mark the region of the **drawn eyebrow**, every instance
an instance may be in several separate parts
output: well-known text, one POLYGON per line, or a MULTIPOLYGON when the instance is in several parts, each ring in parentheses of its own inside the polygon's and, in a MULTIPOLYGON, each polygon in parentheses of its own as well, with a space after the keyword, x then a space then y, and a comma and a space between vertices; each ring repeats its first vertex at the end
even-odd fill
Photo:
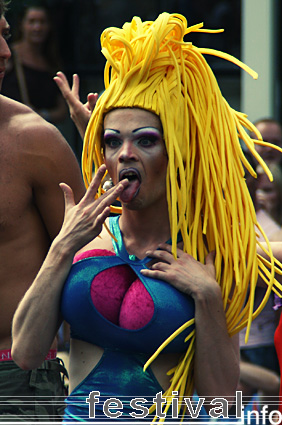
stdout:
POLYGON ((104 130, 104 135, 107 131, 116 133, 120 134, 120 131, 115 129, 107 128, 105 129, 104 130))
MULTIPOLYGON (((132 132, 133 134, 137 133, 141 131, 149 131, 155 133, 161 134, 161 132, 158 128, 150 126, 145 126, 133 130, 132 132)), ((105 128, 104 131, 104 135, 105 137, 107 133, 113 133, 118 134, 122 133, 119 130, 110 128, 105 128)))
POLYGON ((146 127, 148 126, 144 127, 138 128, 134 130, 133 129, 133 133, 134 133, 144 130, 157 131, 155 132, 161 133, 159 129, 155 127, 150 126, 146 127))

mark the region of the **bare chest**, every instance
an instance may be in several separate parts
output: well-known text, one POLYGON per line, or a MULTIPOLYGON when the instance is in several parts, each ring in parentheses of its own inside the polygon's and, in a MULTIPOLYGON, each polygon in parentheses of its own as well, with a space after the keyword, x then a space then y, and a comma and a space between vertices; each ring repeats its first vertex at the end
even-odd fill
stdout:
POLYGON ((8 228, 18 225, 20 221, 24 219, 24 217, 32 202, 32 189, 29 177, 24 165, 21 161, 20 155, 16 152, 5 152, 0 149, 0 232, 8 228))

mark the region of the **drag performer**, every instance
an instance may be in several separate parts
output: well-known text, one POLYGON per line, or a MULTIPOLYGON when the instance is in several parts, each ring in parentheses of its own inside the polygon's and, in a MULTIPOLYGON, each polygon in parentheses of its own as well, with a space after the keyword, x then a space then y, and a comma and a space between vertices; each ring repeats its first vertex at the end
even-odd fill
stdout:
MULTIPOLYGON (((262 143, 249 137, 247 130, 257 131, 244 115, 233 110, 222 96, 214 75, 204 58, 204 54, 214 54, 239 64, 255 77, 255 73, 228 55, 208 49, 200 49, 184 39, 190 32, 202 31, 202 23, 189 28, 183 15, 163 13, 154 22, 143 22, 137 17, 122 27, 106 29, 101 35, 102 52, 107 60, 105 68, 105 91, 97 102, 85 134, 82 166, 87 192, 79 204, 74 203, 71 187, 61 184, 65 197, 65 217, 63 226, 31 288, 21 302, 14 319, 13 332, 13 357, 22 368, 32 368, 39 364, 46 354, 63 317, 71 324, 70 375, 70 392, 65 413, 65 421, 90 420, 108 420, 111 415, 120 420, 152 419, 167 420, 185 414, 183 397, 191 396, 195 390, 199 396, 233 399, 239 378, 239 354, 237 334, 263 307, 272 288, 280 285, 274 280, 275 262, 270 245, 266 240, 265 259, 257 253, 256 229, 262 231, 256 221, 255 211, 244 179, 244 166, 255 176, 241 149, 241 138, 271 178, 266 166, 254 149, 254 143, 262 143), (268 284, 266 295, 258 310, 253 314, 253 298, 258 276, 268 284), (106 192, 101 189, 105 175, 110 175, 114 186, 106 192), (157 393, 164 397, 161 407, 155 403, 157 393), (117 197, 122 209, 111 207, 117 197), (116 400, 115 408, 108 408, 111 397, 116 400), (121 214, 108 218, 111 211, 121 214), (176 408, 173 400, 174 395, 179 403, 176 408), (139 398, 138 405, 131 401, 139 398)), ((205 406, 208 413, 211 406, 207 401, 205 406)))

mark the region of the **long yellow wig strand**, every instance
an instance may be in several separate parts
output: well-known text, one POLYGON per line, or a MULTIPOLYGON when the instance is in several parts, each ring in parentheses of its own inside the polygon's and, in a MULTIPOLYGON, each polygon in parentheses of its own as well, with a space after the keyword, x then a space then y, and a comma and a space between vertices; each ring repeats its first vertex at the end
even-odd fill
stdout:
MULTIPOLYGON (((87 187, 92 179, 93 170, 97 169, 104 161, 101 139, 104 115, 113 108, 137 107, 152 111, 160 117, 168 156, 167 183, 167 198, 171 229, 172 251, 176 255, 177 235, 181 233, 185 251, 203 263, 208 252, 215 251, 216 278, 221 289, 228 331, 231 336, 247 325, 247 337, 251 322, 262 310, 272 290, 281 289, 274 276, 281 266, 273 256, 269 242, 257 222, 254 207, 244 178, 245 172, 244 167, 256 178, 256 173, 247 161, 241 147, 242 140, 271 180, 272 176, 266 165, 255 149, 255 143, 264 144, 260 134, 244 114, 233 110, 222 95, 215 77, 203 55, 214 55, 237 64, 256 79, 257 74, 235 58, 222 52, 194 46, 191 42, 184 42, 184 37, 193 32, 217 32, 203 29, 203 23, 187 28, 187 21, 182 15, 162 13, 154 22, 142 22, 138 16, 121 28, 108 28, 101 35, 102 52, 106 59, 104 74, 105 90, 99 99, 90 120, 85 136, 82 163, 83 176, 87 187), (256 284, 260 275, 268 286, 265 296, 258 309, 254 313, 253 308, 256 284), (264 235, 267 249, 257 241, 257 231, 264 235), (257 244, 264 250, 267 260, 257 253, 257 244), (248 131, 253 131, 259 140, 251 139, 248 131)), ((166 411, 172 402, 172 391, 177 391, 180 397, 193 394, 193 364, 195 329, 186 336, 188 350, 175 368, 171 372, 171 385, 164 395, 167 399, 166 411)), ((194 319, 185 324, 166 341, 146 364, 145 369, 169 342, 173 338, 192 324, 194 319)), ((98 196, 103 191, 100 187, 98 196)))

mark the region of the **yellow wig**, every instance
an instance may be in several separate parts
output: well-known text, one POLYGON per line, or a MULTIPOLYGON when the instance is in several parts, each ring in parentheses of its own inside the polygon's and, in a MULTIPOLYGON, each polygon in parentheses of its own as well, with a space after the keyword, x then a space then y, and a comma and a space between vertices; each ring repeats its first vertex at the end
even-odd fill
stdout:
MULTIPOLYGON (((190 42, 184 42, 184 36, 192 32, 211 31, 202 29, 203 23, 187 28, 187 21, 182 15, 163 13, 154 22, 142 22, 138 16, 121 28, 108 28, 101 35, 102 52, 107 60, 104 73, 105 91, 99 99, 91 118, 85 136, 82 164, 84 179, 87 187, 92 179, 93 170, 104 162, 101 138, 104 114, 112 109, 122 107, 138 107, 154 112, 160 117, 168 156, 167 183, 167 197, 170 221, 173 254, 176 254, 177 234, 181 232, 185 251, 203 263, 207 253, 214 250, 216 254, 215 263, 217 280, 221 288, 228 331, 232 336, 248 324, 248 332, 252 319, 257 316, 264 306, 272 288, 276 291, 279 284, 274 278, 277 263, 272 254, 271 248, 266 237, 268 262, 257 253, 256 229, 263 233, 257 222, 254 207, 244 177, 244 166, 255 177, 255 172, 247 161, 241 148, 241 139, 272 180, 271 172, 255 150, 254 143, 263 144, 261 136, 245 115, 232 109, 222 95, 214 75, 203 55, 212 54, 228 60, 240 66, 257 79, 256 73, 230 55, 208 49, 198 48, 190 42), (258 274, 266 281, 268 288, 260 307, 253 313, 253 303, 258 274), (247 130, 253 131, 259 140, 251 140, 247 130)), ((170 403, 172 391, 178 391, 180 395, 191 395, 193 390, 193 365, 194 331, 186 338, 189 343, 187 353, 172 371, 171 388, 163 395, 168 396, 167 409, 170 403)), ((190 325, 191 321, 178 330, 177 334, 190 325)), ((156 354, 170 341, 166 341, 156 354)))

